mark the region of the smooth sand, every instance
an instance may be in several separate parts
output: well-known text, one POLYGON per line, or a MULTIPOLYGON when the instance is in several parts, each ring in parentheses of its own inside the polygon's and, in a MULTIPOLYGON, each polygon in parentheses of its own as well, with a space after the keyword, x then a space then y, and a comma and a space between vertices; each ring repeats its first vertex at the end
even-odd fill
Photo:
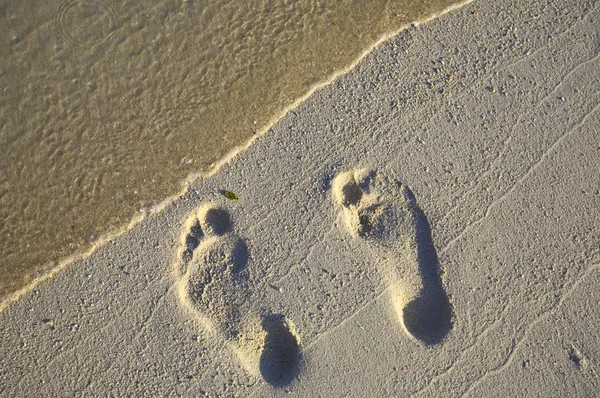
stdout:
POLYGON ((318 92, 212 177, 195 182, 183 198, 15 302, 1 313, 0 396, 128 395, 143 396, 393 396, 594 396, 599 390, 600 292, 600 195, 598 173, 600 166, 600 14, 592 1, 521 2, 497 1, 475 3, 401 34, 372 53, 351 72, 318 92), (241 200, 227 200, 221 190, 232 190, 241 200))

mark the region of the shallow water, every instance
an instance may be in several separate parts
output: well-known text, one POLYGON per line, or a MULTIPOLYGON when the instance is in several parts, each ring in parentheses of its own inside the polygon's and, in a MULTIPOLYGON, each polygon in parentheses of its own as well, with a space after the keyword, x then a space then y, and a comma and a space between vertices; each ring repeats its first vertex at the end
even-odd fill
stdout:
POLYGON ((246 143, 312 87, 352 64, 362 53, 384 35, 396 31, 412 21, 425 19, 460 1, 453 0, 347 1, 150 0, 0 1, 0 169, 0 301, 48 271, 67 256, 87 250, 102 234, 127 225, 133 217, 180 191, 182 183, 191 172, 208 171, 233 148, 246 143))

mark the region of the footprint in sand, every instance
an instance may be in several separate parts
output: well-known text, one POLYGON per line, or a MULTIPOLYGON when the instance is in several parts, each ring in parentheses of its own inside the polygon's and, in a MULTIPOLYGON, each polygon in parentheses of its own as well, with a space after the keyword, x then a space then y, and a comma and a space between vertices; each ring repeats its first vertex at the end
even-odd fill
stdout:
POLYGON ((180 300, 211 334, 223 340, 228 347, 234 351, 243 366, 252 374, 256 376, 260 373, 267 382, 275 387, 286 386, 296 377, 300 356, 299 338, 291 322, 281 315, 255 315, 247 310, 254 289, 248 263, 250 255, 247 245, 234 231, 232 222, 227 211, 213 204, 205 204, 189 217, 185 225, 181 246, 175 268, 177 276, 177 291, 180 300))
POLYGON ((333 182, 333 191, 335 200, 343 209, 345 222, 351 235, 363 239, 365 246, 365 250, 374 253, 380 267, 380 271, 390 284, 393 303, 402 327, 408 335, 427 345, 439 344, 452 328, 452 307, 442 286, 439 263, 433 243, 429 224, 424 214, 417 204, 412 192, 399 181, 391 180, 373 171, 361 169, 338 174, 333 182))

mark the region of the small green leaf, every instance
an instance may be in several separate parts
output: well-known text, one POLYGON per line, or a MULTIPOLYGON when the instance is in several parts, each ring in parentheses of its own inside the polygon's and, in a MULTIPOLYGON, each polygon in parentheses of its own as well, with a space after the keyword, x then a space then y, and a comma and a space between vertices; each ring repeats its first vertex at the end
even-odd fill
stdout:
POLYGON ((236 194, 230 191, 225 191, 224 194, 228 199, 236 201, 240 199, 236 194))

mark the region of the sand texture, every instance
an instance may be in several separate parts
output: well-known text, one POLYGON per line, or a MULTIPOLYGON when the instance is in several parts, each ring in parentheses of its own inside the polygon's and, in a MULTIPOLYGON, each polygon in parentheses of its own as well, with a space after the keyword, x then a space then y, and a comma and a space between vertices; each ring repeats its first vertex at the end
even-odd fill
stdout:
POLYGON ((22 297, 0 313, 0 396, 169 396, 426 397, 592 397, 600 392, 600 65, 600 11, 595 1, 476 1, 453 12, 403 32, 368 55, 351 72, 318 91, 212 176, 196 180, 181 198, 22 297))

